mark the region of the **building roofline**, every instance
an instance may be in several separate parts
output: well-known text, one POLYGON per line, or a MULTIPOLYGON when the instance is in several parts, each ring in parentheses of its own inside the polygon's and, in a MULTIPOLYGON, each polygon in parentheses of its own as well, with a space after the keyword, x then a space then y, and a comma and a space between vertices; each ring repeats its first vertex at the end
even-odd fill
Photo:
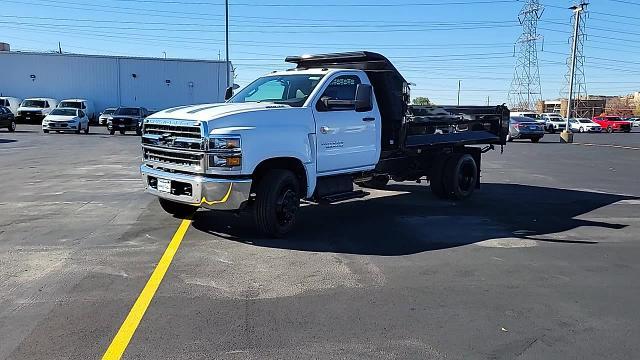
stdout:
POLYGON ((0 51, 0 55, 10 54, 11 55, 30 55, 47 56, 70 57, 80 57, 99 58, 116 59, 139 60, 145 60, 166 61, 170 62, 174 61, 183 62, 218 63, 223 64, 227 61, 221 60, 190 59, 180 58, 172 58, 150 57, 123 56, 119 55, 103 55, 72 53, 58 53, 23 51, 0 51))

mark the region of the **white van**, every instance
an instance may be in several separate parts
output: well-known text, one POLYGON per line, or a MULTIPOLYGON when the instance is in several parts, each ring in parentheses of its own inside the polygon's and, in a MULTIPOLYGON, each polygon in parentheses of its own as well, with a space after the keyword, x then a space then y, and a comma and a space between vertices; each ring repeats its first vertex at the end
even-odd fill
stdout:
POLYGON ((60 108, 73 108, 82 110, 86 115, 91 123, 96 123, 99 114, 96 113, 94 105, 92 101, 84 99, 67 99, 60 102, 57 107, 60 108))
POLYGON ((40 123, 51 111, 51 110, 55 109, 58 103, 57 99, 47 98, 30 98, 23 100, 15 115, 16 119, 19 120, 31 122, 36 122, 40 123))
POLYGON ((21 104, 22 100, 19 99, 14 97, 0 97, 0 106, 3 106, 9 108, 11 112, 15 115, 17 114, 17 111, 21 104))

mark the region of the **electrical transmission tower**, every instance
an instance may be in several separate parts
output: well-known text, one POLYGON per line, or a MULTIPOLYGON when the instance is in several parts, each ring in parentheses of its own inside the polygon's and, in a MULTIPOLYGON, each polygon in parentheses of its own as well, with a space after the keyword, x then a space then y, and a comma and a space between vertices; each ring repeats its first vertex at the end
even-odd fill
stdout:
POLYGON ((565 78, 565 83, 560 94, 563 97, 567 97, 572 103, 567 105, 571 113, 567 117, 586 117, 590 118, 599 114, 593 114, 587 103, 588 95, 586 84, 584 68, 585 57, 583 51, 583 46, 586 39, 586 21, 587 14, 586 10, 588 3, 583 2, 570 8, 573 12, 572 25, 573 30, 569 40, 572 47, 566 62, 568 69, 565 78))
POLYGON ((537 33, 537 26, 544 10, 539 0, 527 0, 519 14, 518 19, 523 29, 522 33, 516 44, 517 50, 517 57, 514 74, 509 93, 509 99, 510 105, 513 110, 534 110, 537 101, 541 100, 541 91, 537 49, 537 45, 538 41, 542 40, 542 36, 537 33))

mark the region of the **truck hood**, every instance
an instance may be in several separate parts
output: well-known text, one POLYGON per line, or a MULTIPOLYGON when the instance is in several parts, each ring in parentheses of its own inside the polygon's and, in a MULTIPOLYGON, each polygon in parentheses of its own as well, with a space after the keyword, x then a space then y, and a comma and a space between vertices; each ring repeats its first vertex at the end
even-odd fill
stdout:
POLYGON ((209 121, 237 114, 276 109, 287 109, 292 107, 287 105, 268 103, 228 103, 208 104, 184 106, 169 109, 161 111, 150 116, 149 119, 170 119, 200 121, 209 121))
POLYGON ((46 108, 29 107, 20 107, 19 106, 18 111, 30 111, 28 112, 37 111, 44 111, 45 109, 46 108))

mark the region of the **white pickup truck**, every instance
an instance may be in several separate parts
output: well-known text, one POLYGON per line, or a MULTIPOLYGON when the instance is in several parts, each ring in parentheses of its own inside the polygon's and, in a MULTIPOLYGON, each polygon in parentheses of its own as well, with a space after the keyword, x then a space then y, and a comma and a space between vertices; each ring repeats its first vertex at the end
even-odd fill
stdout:
POLYGON ((466 199, 479 187, 481 154, 497 145, 504 145, 508 131, 509 111, 505 106, 483 107, 449 107, 409 106, 409 85, 385 56, 369 52, 352 52, 287 58, 286 61, 298 65, 292 70, 271 73, 256 80, 233 96, 228 88, 226 103, 183 106, 160 111, 144 120, 142 141, 143 153, 142 175, 146 191, 159 197, 163 209, 179 217, 189 216, 198 208, 253 212, 258 231, 268 236, 281 237, 293 228, 301 199, 319 203, 331 203, 367 196, 365 191, 354 189, 354 182, 362 187, 382 188, 390 181, 419 181, 424 178, 430 180, 432 190, 439 198, 466 199))

